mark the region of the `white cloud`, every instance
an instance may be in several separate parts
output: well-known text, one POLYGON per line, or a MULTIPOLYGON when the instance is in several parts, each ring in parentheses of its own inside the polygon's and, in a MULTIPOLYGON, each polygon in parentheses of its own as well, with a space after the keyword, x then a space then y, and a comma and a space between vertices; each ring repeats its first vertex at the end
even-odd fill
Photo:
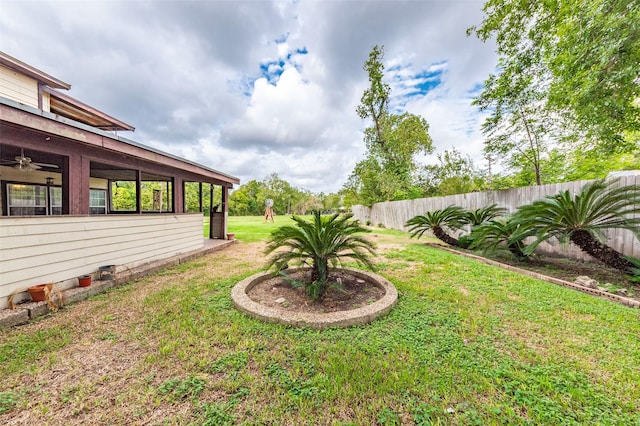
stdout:
POLYGON ((470 104, 469 91, 481 83, 495 67, 494 47, 464 35, 467 27, 480 22, 482 1, 355 1, 310 2, 284 1, 186 2, 106 1, 77 2, 0 0, 1 50, 73 85, 69 94, 136 127, 136 132, 126 137, 241 178, 243 182, 263 179, 273 171, 295 186, 318 192, 337 192, 363 154, 362 129, 365 124, 354 111, 368 82, 363 66, 373 45, 385 45, 388 78, 393 78, 393 101, 414 113, 423 115, 431 125, 431 134, 439 151, 455 146, 479 163, 481 155, 480 115, 470 104), (427 83, 438 80, 436 88, 427 83))

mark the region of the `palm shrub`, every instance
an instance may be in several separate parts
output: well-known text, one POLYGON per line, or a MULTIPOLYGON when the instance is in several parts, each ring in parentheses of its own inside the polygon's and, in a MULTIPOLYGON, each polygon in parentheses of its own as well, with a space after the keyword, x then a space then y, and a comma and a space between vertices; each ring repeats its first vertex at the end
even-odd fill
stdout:
POLYGON ((529 254, 525 252, 526 245, 523 240, 530 234, 523 230, 521 225, 510 218, 496 217, 485 221, 472 229, 471 234, 471 243, 470 248, 474 250, 478 250, 485 254, 502 250, 506 250, 519 260, 523 260, 527 258, 529 254))
POLYGON ((357 234, 371 232, 356 221, 350 220, 353 214, 323 216, 316 210, 311 221, 292 215, 295 226, 288 225, 275 229, 271 234, 267 242, 265 253, 274 255, 268 260, 268 267, 281 271, 285 270, 289 262, 296 261, 311 268, 311 274, 310 281, 302 283, 308 295, 314 300, 319 300, 326 289, 327 282, 330 268, 335 268, 345 259, 355 260, 359 265, 374 269, 370 257, 375 254, 375 245, 364 237, 357 234))
POLYGON ((519 208, 516 214, 518 223, 532 230, 537 239, 526 248, 531 253, 539 244, 555 237, 561 241, 571 241, 583 251, 611 267, 626 273, 632 273, 634 264, 616 250, 606 245, 603 231, 609 229, 627 229, 640 239, 640 185, 614 186, 618 179, 607 182, 599 180, 586 184, 578 194, 572 195, 568 190, 519 208))
POLYGON ((453 231, 461 229, 467 222, 465 210, 458 206, 451 205, 441 210, 437 210, 413 217, 406 224, 409 228, 412 237, 420 238, 426 231, 431 230, 434 236, 447 244, 458 247, 460 246, 459 240, 448 234, 453 231))
POLYGON ((507 212, 506 208, 501 207, 497 207, 497 204, 492 204, 492 205, 479 208, 474 210, 470 210, 466 212, 465 216, 468 223, 473 227, 477 226, 485 222, 497 217, 504 216, 507 212))

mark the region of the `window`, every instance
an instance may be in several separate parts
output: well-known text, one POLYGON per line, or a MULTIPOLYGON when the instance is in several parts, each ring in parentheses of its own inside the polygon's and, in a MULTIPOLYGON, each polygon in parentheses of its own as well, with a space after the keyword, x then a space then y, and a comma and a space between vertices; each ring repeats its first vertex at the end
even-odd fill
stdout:
POLYGON ((49 214, 52 215, 62 215, 62 187, 55 187, 51 186, 53 187, 49 187, 49 203, 50 207, 49 214))
POLYGON ((7 184, 7 198, 8 216, 47 215, 47 187, 38 185, 16 184, 7 184))
POLYGON ((90 199, 89 214, 107 214, 106 190, 96 189, 90 189, 90 199))

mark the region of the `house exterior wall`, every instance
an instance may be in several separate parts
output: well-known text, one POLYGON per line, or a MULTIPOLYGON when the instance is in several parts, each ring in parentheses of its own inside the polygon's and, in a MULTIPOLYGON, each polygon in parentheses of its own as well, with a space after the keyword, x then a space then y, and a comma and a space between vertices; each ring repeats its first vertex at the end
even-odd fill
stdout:
MULTIPOLYGON (((0 66, 0 96, 1 96, 32 107, 38 108, 38 82, 34 79, 19 73, 3 66, 0 66)), ((43 104, 43 110, 48 111, 49 104, 48 101, 45 110, 43 104)))
MULTIPOLYGON (((24 290, 31 285, 54 282, 62 290, 76 285, 75 277, 95 272, 102 265, 116 265, 117 270, 126 270, 140 265, 202 248, 204 243, 202 214, 161 214, 80 216, 12 217, 0 218, 0 309, 7 307, 7 299, 12 293, 24 290)), ((21 294, 15 302, 30 296, 21 294)))

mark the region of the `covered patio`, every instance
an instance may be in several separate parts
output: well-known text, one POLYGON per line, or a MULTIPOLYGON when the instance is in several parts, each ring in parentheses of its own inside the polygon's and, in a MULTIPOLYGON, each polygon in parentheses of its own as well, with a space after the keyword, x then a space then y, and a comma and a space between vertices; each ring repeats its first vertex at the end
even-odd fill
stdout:
POLYGON ((10 78, 30 78, 36 82, 33 102, 11 97, 12 93, 0 93, 0 308, 5 308, 9 295, 17 293, 17 301, 28 296, 19 292, 34 284, 55 283, 62 290, 75 286, 77 276, 94 273, 102 265, 113 265, 120 271, 131 270, 145 264, 204 249, 203 221, 208 215, 210 222, 209 239, 226 240, 227 234, 228 191, 239 179, 202 165, 160 151, 120 136, 118 132, 133 130, 133 126, 111 117, 56 90, 71 86, 0 53, 0 69, 10 78))

